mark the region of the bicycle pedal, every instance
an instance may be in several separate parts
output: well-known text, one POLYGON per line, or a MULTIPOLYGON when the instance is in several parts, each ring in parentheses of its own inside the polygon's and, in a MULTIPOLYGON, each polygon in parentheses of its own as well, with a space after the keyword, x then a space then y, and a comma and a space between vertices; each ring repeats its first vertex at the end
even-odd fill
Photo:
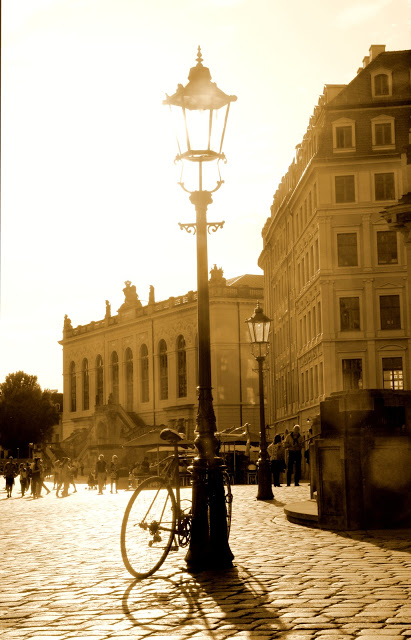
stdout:
POLYGON ((173 545, 170 547, 170 551, 177 551, 179 548, 179 546, 177 545, 173 545))

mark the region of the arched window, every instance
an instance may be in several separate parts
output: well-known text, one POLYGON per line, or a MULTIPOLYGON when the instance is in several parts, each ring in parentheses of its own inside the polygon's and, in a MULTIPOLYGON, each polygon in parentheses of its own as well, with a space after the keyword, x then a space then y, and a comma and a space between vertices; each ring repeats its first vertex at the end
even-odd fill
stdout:
POLYGON ((133 386, 134 382, 133 359, 133 354, 131 349, 127 347, 125 354, 126 383, 126 411, 133 411, 133 386))
POLYGON ((178 397, 185 397, 187 394, 187 379, 186 356, 186 346, 184 338, 181 334, 177 340, 177 365, 178 397))
POLYGON ((70 407, 72 412, 76 412, 76 380, 75 363, 71 361, 70 368, 70 400, 71 398, 70 407))
POLYGON ((102 406, 104 403, 104 393, 103 361, 101 355, 98 355, 96 359, 96 406, 102 406))
POLYGON ((161 340, 159 344, 159 371, 160 393, 160 400, 168 400, 168 366, 167 345, 165 340, 161 340))
POLYGON ((113 351, 111 355, 111 391, 114 405, 119 403, 119 372, 118 357, 117 352, 113 351))
POLYGON ((142 402, 149 402, 149 367, 148 350, 147 345, 143 344, 140 349, 141 369, 141 398, 142 402))
POLYGON ((82 394, 83 410, 89 410, 89 380, 88 361, 85 357, 82 362, 82 394))

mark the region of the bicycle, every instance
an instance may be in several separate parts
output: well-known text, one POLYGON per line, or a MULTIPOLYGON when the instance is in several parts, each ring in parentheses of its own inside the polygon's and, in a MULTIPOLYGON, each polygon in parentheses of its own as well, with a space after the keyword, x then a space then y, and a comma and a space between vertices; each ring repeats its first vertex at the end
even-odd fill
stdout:
MULTIPOLYGON (((124 513, 121 530, 121 552, 124 565, 131 575, 137 578, 148 577, 160 568, 171 550, 177 550, 181 547, 186 547, 190 544, 192 518, 191 501, 181 499, 180 484, 180 463, 194 458, 194 454, 179 453, 178 446, 182 438, 179 433, 171 429, 164 429, 159 436, 173 446, 175 451, 164 460, 165 466, 163 473, 146 479, 140 484, 131 497, 124 513), (188 503, 185 507, 184 502, 188 503)), ((228 473, 223 468, 223 475, 227 524, 227 535, 229 535, 231 525, 232 497, 231 487, 228 473)))

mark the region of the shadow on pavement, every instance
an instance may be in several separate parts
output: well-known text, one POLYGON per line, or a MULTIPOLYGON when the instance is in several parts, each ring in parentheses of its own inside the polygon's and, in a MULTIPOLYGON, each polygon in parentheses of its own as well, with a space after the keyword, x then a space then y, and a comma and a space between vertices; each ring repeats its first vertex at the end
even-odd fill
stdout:
POLYGON ((186 573, 175 574, 172 578, 162 577, 151 577, 142 581, 134 580, 125 591, 122 601, 123 612, 134 625, 147 632, 147 637, 159 632, 159 626, 172 635, 188 626, 194 631, 201 631, 205 638, 220 638, 222 633, 231 630, 251 631, 259 629, 260 634, 264 632, 272 638, 280 637, 280 634, 290 630, 281 621, 279 613, 272 604, 270 598, 272 594, 263 582, 255 577, 247 570, 241 567, 236 567, 221 572, 205 571, 192 576, 186 573), (138 591, 133 594, 134 588, 138 591))
POLYGON ((411 529, 407 528, 405 529, 363 530, 344 531, 332 530, 332 532, 341 537, 346 538, 360 542, 368 543, 376 546, 382 549, 386 549, 394 551, 400 551, 404 553, 411 553, 411 529))

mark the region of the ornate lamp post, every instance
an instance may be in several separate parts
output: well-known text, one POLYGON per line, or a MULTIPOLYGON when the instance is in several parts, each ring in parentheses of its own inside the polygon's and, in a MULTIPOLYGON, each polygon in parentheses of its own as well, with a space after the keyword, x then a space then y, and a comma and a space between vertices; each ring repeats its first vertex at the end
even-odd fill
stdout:
POLYGON ((224 222, 207 223, 207 206, 212 203, 212 193, 218 190, 223 182, 219 174, 215 188, 211 190, 203 189, 209 167, 225 160, 222 148, 230 104, 237 97, 224 94, 212 81, 209 69, 203 66, 200 47, 198 47, 197 65, 190 69, 187 86, 179 84, 175 95, 167 96, 164 102, 176 116, 178 153, 175 160, 181 162, 182 170, 198 166, 198 190, 188 190, 180 179, 179 185, 188 193, 196 211, 196 223, 180 224, 180 228, 197 235, 198 364, 199 370, 198 406, 195 443, 198 454, 193 463, 193 516, 190 546, 186 556, 188 570, 217 569, 231 567, 233 556, 228 543, 224 491, 222 472, 223 460, 218 455, 219 442, 216 437, 216 420, 213 407, 211 379, 210 332, 208 278, 207 230, 211 228, 215 231, 223 226, 224 222))
POLYGON ((269 500, 274 498, 272 490, 270 461, 267 452, 267 447, 264 406, 263 364, 269 349, 269 337, 271 321, 264 313, 258 301, 254 313, 247 321, 252 349, 252 353, 258 364, 259 380, 260 422, 260 453, 258 463, 258 490, 257 499, 262 500, 269 500))

